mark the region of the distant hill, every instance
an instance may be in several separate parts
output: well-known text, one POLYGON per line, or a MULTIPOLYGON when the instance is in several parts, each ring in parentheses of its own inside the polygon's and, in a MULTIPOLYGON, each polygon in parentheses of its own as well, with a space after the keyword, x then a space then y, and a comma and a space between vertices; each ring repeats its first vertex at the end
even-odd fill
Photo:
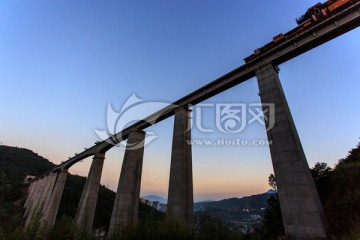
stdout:
POLYGON ((26 191, 28 186, 24 182, 24 177, 27 175, 37 175, 55 166, 50 161, 27 149, 0 145, 0 219, 6 222, 6 215, 10 216, 21 212, 23 203, 25 199, 26 191))
POLYGON ((198 202, 195 203, 209 202, 213 202, 217 200, 211 199, 206 199, 198 202))
POLYGON ((265 208, 266 208, 268 199, 273 193, 272 191, 261 194, 243 197, 244 198, 231 198, 218 201, 206 202, 201 202, 195 203, 195 211, 206 212, 208 215, 219 218, 225 222, 246 222, 251 221, 252 217, 251 215, 257 215, 263 218, 265 208))
POLYGON ((209 201, 199 202, 195 203, 195 210, 207 209, 211 208, 230 209, 236 209, 240 210, 245 209, 259 209, 263 207, 267 206, 267 200, 270 196, 270 195, 274 193, 273 191, 268 191, 268 192, 261 194, 243 197, 244 198, 233 198, 225 199, 217 201, 209 201))
POLYGON ((37 175, 50 169, 56 165, 52 163, 47 159, 42 157, 30 150, 24 148, 12 147, 8 146, 0 145, 0 171, 4 171, 9 179, 9 180, 14 181, 19 181, 24 179, 25 175, 37 175))
MULTIPOLYGON (((0 224, 7 221, 8 218, 15 214, 21 214, 23 204, 26 198, 26 190, 28 185, 23 182, 25 175, 38 175, 56 166, 47 159, 28 149, 8 146, 0 145, 0 224)), ((58 214, 59 219, 63 214, 74 218, 83 189, 87 178, 81 176, 69 174, 67 178, 58 214)), ((94 222, 94 227, 98 227, 102 226, 106 228, 109 224, 114 200, 115 196, 114 192, 104 186, 100 186, 99 193, 94 222)), ((155 218, 161 218, 163 214, 144 204, 140 204, 139 211, 139 217, 144 219, 155 218)))
POLYGON ((156 195, 148 195, 144 196, 140 196, 143 198, 151 201, 159 201, 160 203, 167 204, 167 199, 164 198, 156 195))

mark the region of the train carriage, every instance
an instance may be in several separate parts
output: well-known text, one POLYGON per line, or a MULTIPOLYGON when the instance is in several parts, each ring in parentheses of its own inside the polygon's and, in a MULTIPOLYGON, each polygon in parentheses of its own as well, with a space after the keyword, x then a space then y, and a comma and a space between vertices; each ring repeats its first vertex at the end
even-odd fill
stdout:
POLYGON ((307 10, 304 15, 296 19, 298 26, 285 34, 281 33, 274 37, 272 42, 270 42, 262 47, 254 50, 254 53, 243 60, 248 63, 254 60, 260 56, 267 52, 288 38, 292 37, 296 34, 303 31, 327 18, 335 13, 340 11, 349 5, 360 1, 360 0, 329 0, 323 3, 319 2, 307 10))

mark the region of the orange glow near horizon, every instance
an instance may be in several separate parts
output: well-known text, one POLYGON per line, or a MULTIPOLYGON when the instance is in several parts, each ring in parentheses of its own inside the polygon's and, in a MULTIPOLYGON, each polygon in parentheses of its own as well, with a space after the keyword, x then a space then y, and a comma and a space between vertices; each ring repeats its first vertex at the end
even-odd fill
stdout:
MULTIPOLYGON (((210 200, 208 199, 217 200, 234 197, 241 197, 250 195, 263 193, 269 189, 267 182, 267 176, 262 174, 257 175, 252 173, 246 173, 243 171, 228 171, 227 174, 216 172, 208 172, 195 169, 193 173, 194 191, 194 197, 195 201, 210 200)), ((141 187, 141 195, 158 195, 167 199, 170 160, 166 166, 154 164, 151 168, 152 161, 144 162, 141 187)), ((122 163, 122 156, 113 157, 119 153, 117 152, 111 156, 107 157, 104 166, 101 183, 110 189, 116 191, 122 163)), ((75 165, 70 169, 70 173, 86 176, 89 170, 91 162, 87 159, 75 165)))
MULTIPOLYGON (((193 170, 194 200, 198 201, 212 199, 217 200, 234 197, 239 197, 262 193, 268 190, 267 177, 272 172, 257 169, 256 163, 252 164, 248 164, 244 161, 235 163, 229 159, 229 164, 223 164, 219 161, 210 163, 212 158, 217 158, 212 152, 207 150, 206 158, 203 157, 199 151, 194 149, 193 158, 193 170)), ((150 147, 145 150, 141 188, 141 195, 155 194, 167 198, 170 164, 170 148, 165 152, 157 154, 154 147, 150 147)), ((101 184, 116 192, 120 173, 124 151, 117 148, 115 148, 107 152, 102 175, 101 184)), ((22 146, 18 146, 30 149, 42 156, 48 159, 55 164, 59 164, 66 159, 69 152, 77 152, 72 148, 57 150, 56 146, 42 142, 41 145, 30 142, 22 146)), ((69 173, 87 177, 92 160, 91 156, 74 165, 69 169, 69 173)), ((266 164, 271 167, 270 161, 266 164)))

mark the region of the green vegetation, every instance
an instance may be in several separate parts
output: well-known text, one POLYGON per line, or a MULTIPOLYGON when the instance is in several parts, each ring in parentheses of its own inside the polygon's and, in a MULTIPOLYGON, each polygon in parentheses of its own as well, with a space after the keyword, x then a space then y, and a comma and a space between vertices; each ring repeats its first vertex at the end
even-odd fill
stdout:
MULTIPOLYGON (((335 239, 341 239, 345 240, 356 239, 360 239, 360 163, 360 142, 356 148, 352 149, 349 153, 347 157, 339 160, 337 165, 333 169, 325 163, 316 163, 311 170, 327 218, 331 237, 335 239)), ((275 239, 284 234, 279 202, 276 195, 268 200, 269 206, 265 213, 262 227, 256 233, 252 235, 250 239, 275 239)), ((269 176, 269 184, 275 188, 276 186, 276 181, 273 176, 269 176)))
POLYGON ((328 221, 330 229, 330 233, 337 238, 353 236, 357 237, 352 239, 360 239, 360 183, 360 142, 356 148, 352 149, 346 158, 340 160, 333 170, 324 163, 317 163, 312 170, 312 174, 314 178, 328 221))
POLYGON ((54 166, 54 165, 46 159, 29 150, 21 148, 4 146, 0 145, 0 150, 0 239, 4 239, 5 234, 13 231, 17 233, 14 234, 20 234, 23 232, 16 227, 23 225, 22 214, 22 207, 25 200, 27 186, 24 182, 24 177, 27 175, 35 175, 45 171, 54 166))

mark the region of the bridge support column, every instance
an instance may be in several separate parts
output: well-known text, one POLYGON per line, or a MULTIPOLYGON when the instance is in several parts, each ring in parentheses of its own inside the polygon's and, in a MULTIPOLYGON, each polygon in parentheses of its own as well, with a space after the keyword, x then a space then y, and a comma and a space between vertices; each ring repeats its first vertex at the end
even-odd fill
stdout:
POLYGON ((30 204, 32 201, 34 193, 36 190, 36 186, 37 188, 38 181, 33 181, 29 187, 28 191, 28 195, 24 204, 24 208, 27 210, 29 208, 30 204))
POLYGON ((25 204, 27 204, 26 208, 25 212, 23 216, 23 217, 27 217, 34 208, 38 200, 39 192, 40 190, 41 192, 42 184, 42 178, 40 178, 33 183, 34 187, 33 187, 31 195, 29 195, 27 200, 25 204))
POLYGON ((75 218, 76 224, 81 227, 86 231, 90 233, 92 229, 96 206, 97 202, 100 183, 105 155, 105 153, 97 152, 94 157, 92 163, 88 176, 87 180, 82 193, 80 201, 75 218))
POLYGON ((43 219, 46 223, 47 225, 51 227, 54 225, 56 218, 61 199, 62 195, 65 185, 66 179, 68 174, 67 169, 64 169, 58 173, 57 176, 54 186, 52 190, 49 202, 47 205, 46 209, 44 211, 44 215, 43 219))
POLYGON ((179 108, 175 111, 175 115, 172 148, 171 161, 168 196, 168 211, 181 223, 190 228, 192 228, 194 224, 194 211, 193 190, 192 167, 192 151, 190 142, 191 138, 190 123, 190 112, 187 106, 179 108))
POLYGON ((51 172, 47 177, 46 181, 47 181, 46 185, 43 192, 40 206, 42 214, 42 219, 44 220, 45 218, 46 210, 49 204, 50 204, 50 200, 54 187, 58 173, 51 172))
POLYGON ((109 229, 109 235, 113 234, 121 225, 127 225, 135 223, 137 221, 138 213, 141 178, 143 159, 145 135, 145 132, 141 130, 135 130, 130 133, 128 137, 126 149, 123 162, 113 209, 109 229))
POLYGON ((50 172, 49 175, 45 176, 44 178, 45 182, 40 200, 38 204, 38 208, 40 209, 43 215, 46 208, 46 207, 49 202, 52 191, 53 190, 57 175, 57 173, 50 172))
POLYGON ((34 190, 33 196, 29 204, 29 206, 26 210, 24 216, 26 216, 27 217, 25 223, 25 228, 28 227, 31 222, 35 216, 39 214, 39 206, 41 201, 41 197, 43 192, 44 186, 45 188, 46 182, 45 177, 39 179, 36 187, 34 190))
MULTIPOLYGON (((275 103, 275 123, 273 127, 267 131, 268 140, 272 142, 270 146, 270 150, 278 191, 282 215, 286 236, 290 238, 301 239, 322 239, 327 237, 327 226, 324 212, 316 187, 312 178, 306 158, 293 120, 279 79, 277 70, 270 64, 261 68, 256 71, 262 104, 271 103, 275 103)), ((269 112, 263 104, 264 116, 269 117, 269 112)), ((266 127, 272 126, 266 120, 266 127)))

